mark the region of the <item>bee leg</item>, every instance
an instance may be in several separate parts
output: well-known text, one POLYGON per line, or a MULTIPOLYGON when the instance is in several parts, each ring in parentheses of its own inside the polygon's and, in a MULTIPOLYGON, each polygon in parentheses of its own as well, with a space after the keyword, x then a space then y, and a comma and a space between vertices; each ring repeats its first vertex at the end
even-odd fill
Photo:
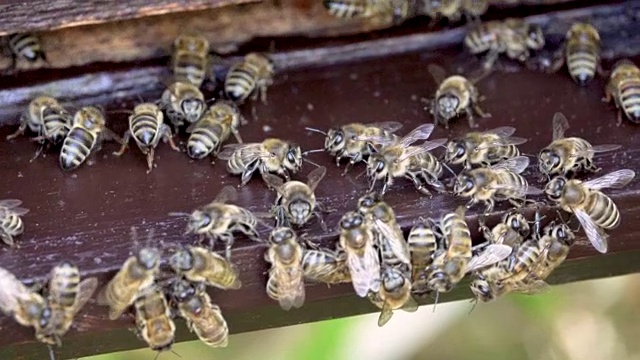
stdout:
MULTIPOLYGON (((30 160, 30 162, 32 162, 38 158, 42 153, 43 155, 44 149, 44 145, 40 145, 38 149, 34 155, 30 160)), ((44 155, 43 156, 44 158, 44 155)))
POLYGON ((619 127, 621 126, 623 122, 623 118, 622 113, 623 113, 621 109, 618 109, 617 116, 617 121, 616 126, 619 127))
POLYGON ((499 56, 499 52, 493 49, 489 51, 489 52, 486 56, 483 63, 483 69, 486 71, 490 70, 494 65, 499 56))
POLYGON ((7 245, 13 248, 14 246, 15 248, 15 244, 12 236, 0 228, 0 239, 7 245))
POLYGON ((116 156, 120 156, 124 153, 128 146, 129 141, 131 136, 131 134, 130 130, 127 130, 124 135, 122 140, 121 147, 118 151, 113 152, 112 154, 116 156))
POLYGON ((491 199, 484 201, 486 202, 485 213, 491 213, 494 207, 495 203, 496 202, 492 199, 491 199))
POLYGON ((16 132, 7 136, 6 139, 7 140, 11 140, 19 136, 20 135, 24 135, 27 125, 27 123, 22 116, 20 120, 21 121, 19 126, 16 132))
POLYGON ((231 262, 231 252, 232 246, 234 242, 234 238, 232 234, 223 234, 225 235, 221 235, 221 239, 225 244, 225 257, 227 261, 231 262))
MULTIPOLYGON (((484 111, 482 109, 478 104, 474 102, 472 106, 473 110, 479 116, 483 118, 487 118, 491 117, 491 114, 484 111)), ((469 110, 471 110, 470 108, 469 110)))
MULTIPOLYGON (((351 159, 346 165, 344 170, 341 175, 344 176, 345 176, 350 169, 354 164, 353 158, 351 158, 351 159)), ((337 163, 339 167, 339 162, 337 162, 337 163)))
MULTIPOLYGON (((181 150, 175 143, 172 135, 170 127, 166 124, 162 124, 160 131, 162 136, 165 143, 169 143, 170 147, 175 151, 176 151, 180 152, 181 150)), ((123 141, 129 142, 128 141, 128 140, 123 139, 123 141)))
POLYGON ((148 151, 146 157, 147 155, 147 163, 148 167, 147 174, 148 174, 152 171, 154 164, 154 149, 152 146, 148 151))

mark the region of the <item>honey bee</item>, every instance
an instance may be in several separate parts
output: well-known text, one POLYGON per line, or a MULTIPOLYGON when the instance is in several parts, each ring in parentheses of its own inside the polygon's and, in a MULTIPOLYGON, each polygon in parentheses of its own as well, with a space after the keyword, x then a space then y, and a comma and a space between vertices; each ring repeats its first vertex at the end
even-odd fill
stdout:
POLYGON ((278 192, 278 197, 276 201, 276 209, 282 212, 287 222, 297 226, 301 226, 307 222, 314 213, 316 206, 316 197, 314 193, 317 186, 326 174, 326 167, 322 166, 317 168, 308 174, 308 180, 306 184, 299 181, 290 181, 284 182, 280 177, 267 173, 262 175, 267 184, 278 192))
POLYGON ((171 311, 164 293, 154 285, 150 285, 140 290, 134 304, 136 315, 136 326, 139 333, 142 338, 153 351, 166 351, 170 349, 175 340, 175 325, 171 317, 171 311))
MULTIPOLYGON (((575 236, 569 227, 565 224, 555 224, 553 221, 545 230, 544 236, 540 239, 541 245, 544 249, 541 255, 539 263, 532 272, 532 278, 536 281, 543 281, 561 264, 562 264, 568 255, 569 251, 575 240, 575 236)), ((538 287, 543 289, 544 285, 539 284, 538 287)))
POLYGON ((187 154, 194 159, 202 159, 210 155, 215 156, 220 150, 224 142, 233 134, 239 144, 243 142, 238 130, 242 120, 242 116, 239 110, 234 104, 223 101, 218 101, 205 112, 201 119, 187 128, 187 131, 190 135, 187 144, 187 154))
POLYGON ((209 58, 209 43, 207 39, 200 35, 192 34, 181 34, 174 40, 172 59, 172 66, 175 78, 183 81, 187 81, 196 87, 201 86, 208 72, 209 58))
POLYGON ((99 293, 97 297, 98 304, 102 305, 106 305, 110 306, 109 315, 110 320, 115 320, 123 313, 126 308, 133 304, 142 288, 147 288, 153 284, 159 271, 161 256, 160 251, 154 247, 144 247, 134 256, 129 257, 124 263, 122 267, 111 280, 99 293))
POLYGON ((278 227, 272 231, 269 237, 269 242, 270 246, 268 250, 265 254, 265 260, 271 264, 266 290, 269 297, 278 301, 282 309, 289 310, 293 307, 298 309, 303 305, 305 298, 305 291, 303 279, 303 270, 302 266, 303 252, 302 246, 298 243, 297 236, 291 228, 285 227, 278 227))
POLYGON ((470 80, 460 75, 455 75, 447 77, 445 70, 441 67, 434 64, 429 64, 428 69, 433 78, 438 85, 435 97, 431 102, 430 111, 433 114, 435 119, 434 124, 441 124, 448 129, 450 120, 461 115, 466 115, 471 128, 479 127, 474 120, 474 113, 483 118, 490 117, 490 114, 484 112, 479 105, 480 97, 479 92, 475 84, 481 78, 470 80))
POLYGON ((426 273, 426 269, 431 265, 438 246, 438 240, 433 229, 434 223, 427 219, 412 227, 407 238, 407 242, 411 259, 412 277, 411 275, 412 283, 411 288, 413 293, 422 294, 428 292, 426 273))
POLYGON ((570 180, 564 177, 556 177, 547 184, 544 190, 550 200, 556 203, 564 210, 575 215, 584 229, 587 236, 594 248, 602 253, 607 253, 607 236, 603 230, 616 228, 620 222, 620 214, 618 208, 611 198, 599 191, 605 188, 621 188, 628 184, 635 176, 635 172, 628 169, 622 169, 588 181, 570 180))
POLYGON ((5 315, 13 317, 20 325, 28 327, 34 327, 37 333, 41 329, 47 326, 51 317, 51 310, 46 301, 41 295, 29 289, 10 272, 5 269, 0 267, 0 309, 5 315))
POLYGON ((161 105, 165 111, 167 116, 175 128, 182 126, 185 121, 192 124, 199 120, 205 111, 206 107, 204 96, 197 86, 187 82, 176 81, 170 84, 163 93, 160 101, 161 105))
POLYGON ((605 90, 605 96, 603 101, 610 103, 613 99, 618 109, 618 125, 622 124, 622 114, 623 112, 630 121, 636 123, 640 123, 640 95, 637 94, 640 92, 640 69, 629 60, 624 60, 620 61, 615 65, 605 90))
POLYGON ((209 346, 214 347, 226 347, 228 343, 229 330, 226 321, 223 316, 219 307, 211 302, 210 296, 206 293, 204 286, 195 286, 182 279, 173 283, 172 292, 172 298, 177 304, 180 316, 185 319, 190 330, 196 334, 200 340, 209 346))
POLYGON ((15 68, 18 60, 24 60, 33 63, 41 59, 46 62, 46 55, 42 48, 39 37, 33 34, 27 33, 21 33, 17 34, 13 34, 8 37, 8 43, 12 58, 12 63, 11 68, 15 68))
POLYGON ((487 0, 428 0, 424 2, 424 7, 423 12, 433 19, 446 18, 451 22, 456 22, 460 20, 462 15, 463 14, 472 19, 477 19, 487 11, 489 3, 487 0))
POLYGON ((343 175, 347 173, 351 166, 359 162, 363 161, 376 151, 377 144, 365 139, 381 139, 383 144, 394 143, 399 138, 393 134, 403 126, 400 122, 382 122, 380 123, 352 123, 329 129, 326 133, 320 130, 309 128, 305 129, 326 135, 324 148, 331 156, 335 156, 336 166, 340 167, 340 161, 344 158, 348 158, 349 162, 344 170, 343 175))
POLYGON ((260 143, 231 144, 225 146, 222 152, 218 154, 218 158, 224 160, 228 160, 227 167, 228 172, 235 175, 241 175, 241 186, 246 185, 256 170, 261 174, 270 173, 274 173, 288 180, 290 179, 289 172, 296 173, 301 169, 302 163, 302 154, 299 146, 290 142, 274 138, 268 138, 260 143))
MULTIPOLYGON (((11 140, 24 133, 27 128, 32 132, 39 135, 32 140, 42 143, 46 142, 51 145, 56 145, 61 143, 67 135, 71 126, 72 117, 56 99, 48 96, 36 96, 29 104, 27 108, 20 118, 20 125, 16 132, 7 136, 6 139, 11 140)), ((37 158, 42 150, 41 147, 36 156, 37 158)))
POLYGON ((494 21, 481 23, 473 27, 467 34, 464 40, 465 47, 473 54, 478 54, 488 52, 483 65, 485 69, 490 69, 498 58, 501 53, 505 53, 510 59, 514 59, 524 62, 530 58, 530 50, 538 50, 543 48, 545 43, 544 35, 540 26, 536 24, 529 24, 521 19, 510 18, 503 21, 494 21))
POLYGON ((64 171, 70 171, 76 169, 93 153, 99 151, 103 140, 115 140, 122 143, 122 140, 114 133, 106 127, 106 120, 101 110, 93 106, 88 106, 80 109, 74 116, 72 126, 63 143, 59 159, 61 167, 64 171))
POLYGON ((61 345, 61 337, 68 331, 72 324, 74 318, 92 296, 96 289, 98 284, 97 278, 93 277, 87 278, 81 281, 78 267, 67 262, 56 266, 51 270, 47 301, 51 311, 51 317, 47 325, 39 331, 36 332, 36 338, 41 341, 50 345, 61 345))
POLYGON ((13 237, 21 235, 24 231, 24 223, 21 217, 29 212, 29 209, 19 207, 22 203, 22 201, 15 199, 5 199, 0 201, 0 239, 7 245, 11 247, 15 247, 15 245, 13 237))
POLYGON ((304 278, 309 280, 331 284, 346 282, 351 282, 351 276, 347 262, 347 257, 345 252, 336 252, 324 249, 305 250, 302 261, 302 266, 304 278))
POLYGON ((600 63, 600 37, 596 28, 589 24, 583 23, 574 23, 571 27, 566 36, 566 43, 560 51, 550 70, 552 72, 559 70, 566 62, 569 74, 576 83, 580 85, 585 85, 595 77, 596 72, 603 73, 600 63))
POLYGON ((377 180, 385 181, 380 194, 385 194, 388 186, 392 185, 394 178, 403 177, 411 180, 418 191, 426 195, 430 195, 427 184, 440 192, 445 191, 445 186, 439 180, 442 174, 442 164, 428 151, 445 144, 446 139, 439 139, 425 142, 417 146, 411 146, 414 142, 428 138, 434 128, 433 124, 426 124, 418 127, 397 142, 383 147, 380 151, 370 156, 367 162, 367 174, 370 179, 370 191, 374 190, 377 180))
POLYGON ((189 217, 186 233, 191 233, 198 234, 202 239, 205 235, 211 242, 211 247, 213 247, 215 240, 219 239, 225 243, 225 256, 228 262, 231 258, 231 249, 234 239, 233 232, 239 232, 243 233, 252 239, 258 239, 258 235, 255 229, 257 225, 257 219, 250 211, 239 206, 233 205, 228 203, 236 200, 237 196, 237 191, 234 187, 229 185, 224 187, 212 202, 195 210, 191 214, 177 213, 173 213, 170 215, 185 215, 189 217))
POLYGON ((236 268, 223 257, 214 252, 202 247, 195 247, 189 246, 188 248, 180 249, 171 256, 169 262, 174 271, 178 274, 184 276, 187 280, 198 283, 202 283, 222 289, 237 289, 241 287, 241 282, 236 268))
POLYGON ((164 123, 164 116, 157 105, 150 103, 143 103, 138 105, 134 108, 134 112, 129 118, 129 128, 124 134, 121 147, 119 151, 112 153, 117 156, 121 156, 127 148, 132 136, 141 152, 147 156, 148 174, 153 168, 155 149, 161 140, 168 142, 173 150, 180 151, 174 142, 172 133, 170 127, 164 123))
POLYGON ((565 138, 564 133, 569 127, 567 119, 563 114, 558 112, 554 114, 552 122, 553 134, 553 141, 538 154, 538 166, 541 173, 549 177, 555 175, 572 175, 581 171, 596 172, 600 169, 593 164, 593 157, 595 153, 611 151, 621 148, 621 145, 600 145, 594 146, 584 139, 576 137, 565 138))
POLYGON ((481 220, 480 230, 487 241, 493 244, 504 244, 513 248, 518 246, 530 236, 531 229, 524 215, 514 210, 512 210, 504 214, 500 223, 499 223, 492 228, 487 227, 483 220, 481 220))
POLYGON ((387 20, 393 24, 399 24, 409 16, 411 10, 409 1, 405 0, 378 0, 374 1, 368 0, 324 0, 323 4, 330 14, 335 17, 344 19, 381 17, 385 21, 387 20))
POLYGON ((378 254, 375 246, 376 242, 376 238, 372 230, 363 215, 358 212, 347 212, 341 219, 339 225, 339 230, 340 234, 339 239, 340 248, 346 252, 346 263, 350 274, 353 287, 357 295, 361 297, 365 297, 369 291, 378 292, 380 285, 380 264, 378 254))
POLYGON ((490 213, 493 209, 496 201, 508 201, 516 207, 520 207, 525 200, 526 195, 533 195, 542 194, 541 190, 528 185, 527 180, 519 174, 525 170, 529 163, 529 159, 524 156, 518 156, 501 162, 486 168, 476 168, 471 170, 465 171, 458 175, 454 187, 454 195, 462 197, 471 198, 466 207, 470 207, 481 201, 486 204, 485 213, 490 213))
POLYGON ((411 281, 405 272, 395 267, 388 266, 383 268, 381 275, 381 283, 379 292, 369 292, 369 300, 375 305, 382 310, 378 320, 378 326, 382 327, 390 320, 393 314, 393 310, 401 309, 412 313, 418 309, 418 305, 411 295, 411 281))
POLYGON ((469 132, 462 137, 448 142, 446 147, 446 151, 444 161, 451 164, 464 164, 465 169, 469 170, 474 166, 489 166, 514 157, 520 156, 520 152, 517 146, 525 143, 527 139, 510 136, 517 130, 512 127, 505 126, 481 132, 469 132))
POLYGON ((238 103, 243 103, 251 94, 254 101, 260 96, 261 101, 266 104, 266 95, 267 87, 273 83, 274 67, 273 62, 266 55, 257 53, 250 53, 245 56, 243 61, 234 65, 230 68, 225 80, 224 89, 226 96, 231 100, 238 103))

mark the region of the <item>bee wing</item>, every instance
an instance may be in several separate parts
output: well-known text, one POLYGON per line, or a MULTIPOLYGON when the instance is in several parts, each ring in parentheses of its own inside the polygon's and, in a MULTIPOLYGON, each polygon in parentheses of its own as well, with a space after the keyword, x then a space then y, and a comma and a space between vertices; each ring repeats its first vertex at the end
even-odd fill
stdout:
POLYGON ((98 280, 94 277, 85 279, 80 282, 77 295, 76 300, 73 307, 73 315, 77 314, 84 306, 87 302, 93 295, 96 290, 98 285, 98 280))
POLYGON ((617 144, 606 144, 602 145, 596 145, 592 147, 592 151, 595 153, 614 151, 619 149, 623 147, 622 146, 617 144))
POLYGON ((388 122, 380 122, 365 124, 366 125, 370 127, 375 127, 390 133, 393 133, 397 131, 404 126, 403 125, 403 124, 399 122, 395 122, 392 121, 388 122))
POLYGON ((0 200, 0 207, 2 207, 6 209, 10 209, 15 208, 22 204, 22 201, 17 199, 3 199, 5 200, 0 200))
POLYGON ((258 158, 265 157, 269 156, 269 153, 261 150, 261 144, 257 143, 246 144, 242 143, 243 144, 231 144, 225 145, 223 149, 217 156, 220 160, 229 160, 233 155, 237 151, 241 151, 242 161, 246 163, 249 163, 258 159, 258 158))
POLYGON ((308 175, 308 179, 307 184, 311 190, 313 192, 314 192, 320 181, 325 177, 327 169, 323 166, 321 166, 311 171, 308 175))
POLYGON ((564 133, 569 127, 568 121, 562 113, 558 112, 554 114, 552 122, 553 136, 553 141, 564 138, 564 133))
POLYGON ((405 149, 402 155, 396 160, 399 162, 403 161, 413 156, 425 153, 438 147, 444 145, 447 141, 447 139, 435 139, 437 140, 427 141, 417 146, 412 147, 409 149, 405 149))
POLYGON ((489 148, 506 146, 513 145, 517 146, 525 143, 529 140, 525 138, 515 137, 507 137, 499 140, 491 141, 485 141, 479 146, 475 148, 476 152, 478 150, 490 149, 489 148))
POLYGON ((380 267, 378 255, 372 245, 367 245, 362 257, 350 251, 347 252, 347 265, 351 274, 352 284, 357 295, 361 297, 366 297, 369 291, 378 291, 380 282, 380 267))
POLYGON ((533 281, 528 281, 522 284, 516 284, 512 285, 512 291, 517 292, 522 294, 531 295, 540 294, 546 292, 550 288, 549 284, 542 280, 531 280, 533 281))
POLYGON ((428 72, 430 73, 434 80, 437 84, 441 84, 445 79, 447 74, 445 69, 438 65, 434 64, 430 63, 432 64, 428 64, 428 72))
POLYGON ((599 190, 605 188, 621 188, 627 185, 636 176, 635 171, 628 169, 623 169, 621 170, 615 171, 595 179, 590 180, 583 183, 583 185, 591 189, 595 190, 599 190))
POLYGON ((544 191, 538 188, 533 186, 529 186, 528 184, 500 184, 489 187, 495 190, 507 190, 515 192, 517 196, 523 197, 527 195, 540 195, 544 193, 544 191))
POLYGON ((410 312, 415 312, 418 310, 419 306, 419 305, 416 301, 412 296, 409 296, 409 297, 406 302, 401 308, 403 311, 410 312))
POLYGON ((482 252, 479 255, 472 257, 467 266, 466 271, 467 273, 472 272, 479 269, 496 263, 507 258, 511 254, 512 250, 510 246, 502 244, 491 244, 482 252))
POLYGON ((515 133, 516 129, 515 127, 505 126, 484 131, 483 133, 488 134, 494 134, 504 138, 509 137, 515 133))
POLYGON ((19 299, 26 298, 29 294, 29 290, 10 272, 4 268, 0 268, 0 309, 5 315, 11 316, 19 308, 19 299))
POLYGON ((213 201, 213 202, 218 203, 223 203, 232 202, 236 201, 237 197, 237 190, 234 186, 230 185, 226 185, 228 186, 223 187, 217 195, 213 201))
POLYGON ((491 166, 491 169, 498 170, 507 170, 512 172, 518 174, 522 173, 528 166, 530 161, 528 157, 524 156, 518 156, 503 161, 491 166))
POLYGON ((607 240, 607 236, 604 232, 592 219, 587 213, 581 210, 574 209, 574 213, 582 226, 589 240, 596 250, 601 253, 606 253, 608 248, 607 240))
POLYGON ((20 216, 27 214, 31 210, 24 208, 20 207, 16 207, 11 209, 10 210, 9 208, 8 213, 11 213, 20 216))
POLYGON ((386 223, 378 219, 375 220, 376 227, 380 232, 382 236, 382 241, 388 241, 389 247, 392 251, 395 256, 402 262, 406 264, 410 264, 410 256, 407 244, 399 228, 395 229, 386 223))
POLYGON ((393 311, 391 307, 387 301, 385 301, 380 313, 378 321, 378 326, 381 327, 385 325, 392 317, 393 315, 393 311))
POLYGON ((280 177, 270 173, 263 173, 262 176, 263 180, 266 182, 269 187, 274 189, 277 191, 281 188, 284 183, 284 180, 280 177))
POLYGON ((289 310, 293 307, 298 308, 303 305, 305 298, 305 292, 303 279, 302 268, 288 269, 278 269, 275 275, 269 279, 277 282, 278 296, 278 301, 282 309, 289 310))
POLYGON ((408 146, 420 140, 427 140, 435 128, 434 124, 424 124, 419 126, 414 129, 400 140, 400 145, 404 146, 408 146))

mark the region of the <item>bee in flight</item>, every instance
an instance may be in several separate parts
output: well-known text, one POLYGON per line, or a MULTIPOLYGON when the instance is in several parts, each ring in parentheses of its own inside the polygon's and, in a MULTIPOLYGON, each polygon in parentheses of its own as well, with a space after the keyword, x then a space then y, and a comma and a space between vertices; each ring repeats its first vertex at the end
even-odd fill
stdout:
POLYGON ((166 351, 170 349, 175 340, 175 325, 172 319, 171 311, 165 295, 163 291, 154 285, 151 285, 140 290, 134 304, 136 317, 136 326, 140 336, 148 345, 154 351, 166 351))
POLYGON ((596 28, 589 24, 583 23, 574 23, 571 27, 566 36, 566 42, 557 54, 556 59, 552 65, 550 72, 556 72, 566 63, 570 75, 575 82, 580 85, 585 85, 593 79, 597 73, 604 73, 600 63, 600 37, 596 28))
POLYGON ((187 154, 193 159, 203 159, 209 155, 216 156, 224 143, 232 133, 239 144, 243 142, 238 129, 243 119, 241 113, 235 104, 224 101, 217 101, 203 114, 201 119, 187 128, 187 131, 190 135, 187 144, 187 154))
POLYGON ((177 250, 169 259, 169 264, 176 273, 183 276, 188 280, 195 283, 202 283, 222 289, 238 289, 242 286, 237 269, 223 257, 214 252, 203 247, 190 247, 177 250))
POLYGON ((304 287, 302 262, 304 250, 298 242, 297 236, 291 228, 285 227, 278 227, 273 230, 269 237, 269 248, 265 254, 265 260, 271 264, 266 289, 268 296, 273 299, 278 301, 282 309, 289 310, 293 307, 298 309, 304 304, 305 298, 305 289, 304 287))
POLYGON ((15 199, 5 199, 0 201, 0 239, 7 245, 11 247, 15 247, 14 237, 21 235, 24 231, 24 223, 21 217, 29 212, 29 209, 20 207, 22 201, 15 199))
POLYGON ((347 212, 341 219, 339 225, 339 241, 340 249, 344 250, 346 254, 346 263, 350 274, 353 287, 357 295, 361 297, 366 297, 369 291, 378 292, 380 285, 380 263, 378 253, 376 249, 376 238, 371 227, 362 214, 358 212, 347 212))
POLYGON ((9 35, 8 40, 8 47, 11 53, 12 61, 10 68, 15 69, 18 60, 23 60, 33 64, 40 59, 47 62, 46 55, 42 47, 39 37, 30 33, 19 33, 15 34, 9 35))
POLYGON ((188 82, 175 81, 168 86, 163 93, 159 103, 176 130, 186 122, 192 124, 199 120, 205 111, 206 107, 204 96, 199 88, 188 82))
POLYGON ((194 34, 181 34, 174 41, 172 57, 172 67, 175 78, 180 80, 189 82, 196 87, 200 87, 207 76, 209 65, 209 43, 207 39, 200 35, 194 34))
POLYGON ((444 161, 451 164, 464 164, 465 169, 469 170, 474 166, 489 166, 514 157, 520 156, 520 152, 517 146, 525 143, 527 139, 511 136, 517 129, 505 126, 481 132, 468 132, 462 137, 448 142, 446 146, 446 151, 444 161))
POLYGON ((227 160, 227 171, 232 174, 237 175, 241 175, 241 186, 246 185, 256 170, 261 174, 270 173, 274 173, 288 180, 290 179, 289 172, 296 173, 301 169, 302 163, 302 154, 299 146, 290 142, 274 138, 268 138, 260 143, 252 143, 234 144, 226 145, 221 153, 217 157, 222 160, 227 160))
POLYGON ((243 103, 251 94, 254 101, 260 96, 261 101, 266 104, 266 97, 267 87, 271 85, 273 81, 274 71, 275 73, 273 62, 266 55, 257 53, 250 53, 245 56, 242 62, 235 64, 230 68, 225 80, 224 89, 226 96, 231 100, 237 103, 243 103))
POLYGON ((629 120, 634 123, 640 123, 640 68, 630 61, 625 59, 620 61, 615 65, 605 90, 604 102, 609 103, 613 100, 618 110, 617 124, 622 125, 622 114, 624 113, 629 120))
POLYGON ((564 137, 564 133, 569 127, 567 119, 563 114, 558 112, 554 114, 552 122, 553 134, 553 140, 550 145, 541 150, 538 156, 538 166, 541 173, 549 177, 555 175, 570 176, 582 171, 595 172, 599 170, 593 163, 593 156, 597 153, 611 151, 619 149, 621 145, 601 145, 593 146, 587 140, 576 137, 564 137))
POLYGON ((570 180, 564 177, 557 177, 551 180, 545 187, 545 192, 550 200, 556 203, 564 210, 575 215, 579 221, 592 245, 601 253, 606 253, 608 248, 607 234, 603 231, 616 228, 620 222, 620 214, 616 205, 610 197, 604 194, 600 190, 606 188, 622 188, 632 181, 635 176, 634 170, 622 169, 588 181, 570 180))
POLYGON ((346 282, 351 282, 351 276, 347 262, 347 256, 345 252, 341 251, 332 251, 328 249, 313 249, 309 250, 305 250, 302 261, 303 274, 305 279, 330 284, 334 284, 346 282))

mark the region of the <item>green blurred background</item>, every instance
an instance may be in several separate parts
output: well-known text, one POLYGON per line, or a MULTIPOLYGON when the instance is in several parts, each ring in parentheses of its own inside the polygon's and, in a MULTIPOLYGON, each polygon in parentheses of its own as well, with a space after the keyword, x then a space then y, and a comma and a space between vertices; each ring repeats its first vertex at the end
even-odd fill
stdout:
MULTIPOLYGON (((377 314, 372 314, 241 334, 231 336, 227 349, 212 349, 197 341, 181 343, 174 346, 174 351, 183 359, 244 359, 277 360, 356 359, 379 360, 406 359, 483 359, 500 360, 505 359, 640 360, 640 274, 555 286, 548 293, 533 296, 510 295, 491 304, 479 304, 471 311, 473 306, 468 300, 437 305, 435 313, 432 306, 423 306, 415 313, 396 312, 390 322, 383 328, 377 328, 377 314)), ((86 360, 153 360, 157 354, 147 349, 82 358, 86 360)), ((176 354, 162 353, 157 359, 180 359, 176 354)))

